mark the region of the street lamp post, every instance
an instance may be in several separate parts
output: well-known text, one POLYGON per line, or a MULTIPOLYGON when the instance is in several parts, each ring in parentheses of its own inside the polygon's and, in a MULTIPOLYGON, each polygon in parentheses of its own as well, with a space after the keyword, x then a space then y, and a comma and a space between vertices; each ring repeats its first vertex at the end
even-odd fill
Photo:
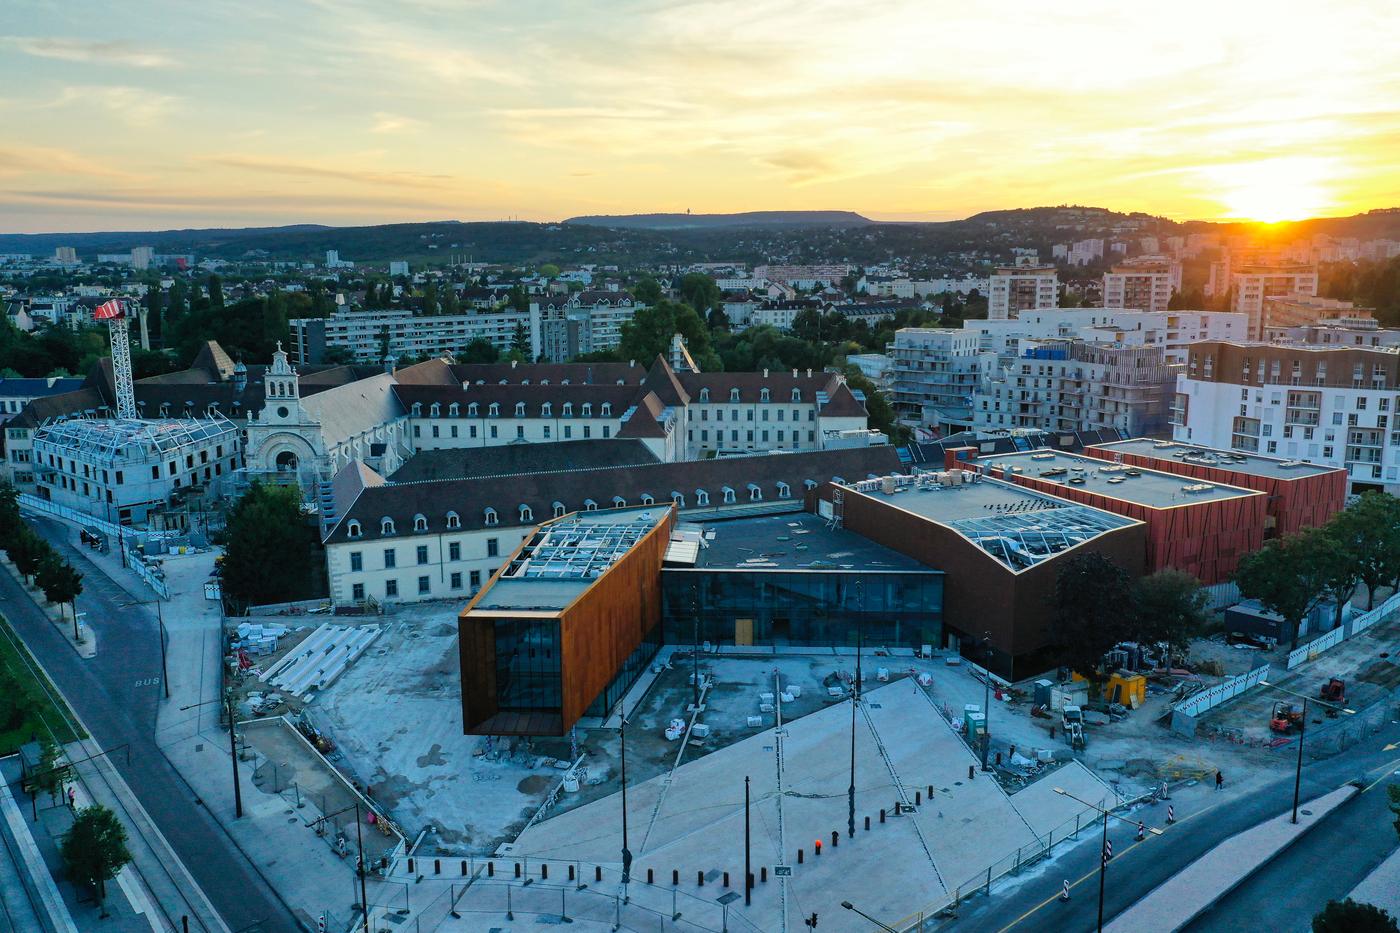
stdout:
MULTIPOLYGON (((853 837, 855 832, 855 793, 857 712, 860 700, 862 670, 861 665, 863 642, 863 611, 857 617, 856 625, 857 633, 857 650, 854 680, 852 694, 850 749, 850 779, 848 789, 848 838, 853 837)), ((855 584, 857 596, 856 603, 863 609, 863 581, 858 579, 855 584)))
MULTIPOLYGON (((1062 788, 1054 787, 1054 793, 1067 797, 1101 813, 1103 828, 1100 856, 1099 887, 1097 930, 1102 933, 1106 876, 1106 870, 1108 859, 1108 820, 1110 816, 1123 822, 1134 823, 1132 821, 1112 813, 1101 805, 1090 802, 1069 793, 1062 788)), ((1151 827, 1145 830, 1155 836, 1162 836, 1162 829, 1151 827)))
POLYGON ((233 774, 233 782, 235 805, 235 818, 241 818, 243 814, 240 777, 238 767, 238 755, 236 741, 236 711, 231 691, 226 697, 183 706, 178 709, 182 711, 219 703, 225 704, 229 720, 230 744, 233 774))
POLYGON ((163 612, 158 594, 155 603, 157 610, 162 670, 162 680, 164 687, 165 698, 170 700, 170 693, 167 660, 167 635, 163 620, 163 612))
POLYGON ((981 770, 985 772, 988 768, 988 755, 990 740, 989 722, 990 710, 990 684, 991 678, 990 663, 991 659, 990 636, 989 631, 984 631, 984 694, 983 717, 983 731, 981 745, 981 770))
POLYGON ((622 880, 624 896, 626 902, 626 886, 630 881, 630 867, 632 860, 632 854, 628 846, 627 796, 627 787, 625 746, 625 738, 627 721, 625 713, 625 697, 620 705, 621 770, 622 844, 622 880))
POLYGON ((750 810, 750 777, 746 775, 745 780, 745 875, 744 879, 745 899, 746 907, 751 905, 752 880, 751 859, 750 810))
POLYGON ((1259 681, 1261 686, 1297 697, 1303 701, 1295 770, 1295 785, 1294 789, 1291 822, 1297 825, 1300 800, 1301 774, 1303 759, 1304 740, 1307 724, 1309 703, 1313 702, 1347 715, 1354 715, 1355 710, 1328 703, 1265 681, 1259 681))
POLYGON ((863 912, 854 906, 850 901, 846 900, 841 902, 841 906, 845 909, 849 910, 866 920, 873 923, 886 933, 899 933, 895 929, 872 916, 863 912))
POLYGON ((693 660, 692 689, 693 700, 692 705, 697 712, 700 706, 700 682, 698 661, 699 657, 699 611, 698 584, 692 586, 693 647, 692 656, 693 660))

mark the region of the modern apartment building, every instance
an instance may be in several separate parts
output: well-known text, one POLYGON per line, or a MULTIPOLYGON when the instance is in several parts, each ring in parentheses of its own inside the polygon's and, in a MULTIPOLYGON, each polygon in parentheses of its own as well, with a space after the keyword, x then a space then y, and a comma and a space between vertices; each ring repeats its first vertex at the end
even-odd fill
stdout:
POLYGON ((1018 265, 996 268, 989 280, 989 319, 1000 320, 1017 317, 1022 311, 1055 308, 1058 303, 1058 277, 1054 266, 1018 265))
POLYGON ((932 426, 941 431, 957 431, 971 426, 972 398, 985 373, 990 371, 994 357, 981 351, 977 332, 963 329, 945 328, 902 328, 896 332, 894 341, 886 350, 891 362, 891 401, 901 419, 912 424, 932 426))
POLYGON ((1267 298, 1283 296, 1316 296, 1318 289, 1318 277, 1316 265, 1278 262, 1246 264, 1234 269, 1231 274, 1231 310, 1248 316, 1248 340, 1262 340, 1264 333, 1264 303, 1267 298))
POLYGON ((1192 347, 1185 372, 1179 376, 1171 414, 1174 440, 1203 446, 1298 460, 1347 469, 1353 493, 1371 489, 1400 494, 1400 431, 1394 423, 1396 407, 1400 407, 1400 351, 1389 348, 1329 347, 1210 341, 1192 347))
POLYGON ((1181 288, 1181 265, 1163 256, 1142 256, 1116 264, 1103 277, 1103 304, 1105 308, 1167 311, 1172 294, 1181 288))
POLYGON ((298 366, 324 362, 329 349, 337 347, 347 350, 356 362, 379 363, 387 357, 393 360, 460 353, 473 340, 484 339, 503 352, 511 350, 518 326, 524 326, 529 336, 532 359, 542 354, 541 320, 538 307, 522 312, 507 308, 495 311, 477 311, 448 315, 422 315, 409 308, 367 309, 340 308, 327 318, 294 319, 289 322, 291 337, 290 359, 298 366))
POLYGON ((1185 363, 1188 346, 1198 341, 1210 339, 1243 340, 1246 336, 1247 319, 1244 315, 1226 312, 1180 311, 1159 312, 1097 308, 1055 309, 1024 311, 1013 320, 971 320, 964 323, 965 328, 979 332, 979 348, 1007 359, 1020 356, 1022 340, 1073 339, 1129 345, 1161 346, 1167 363, 1185 363))
POLYGON ((980 383, 973 396, 972 426, 979 429, 1032 429, 1048 431, 1089 431, 1112 427, 1133 436, 1164 430, 1178 366, 1167 363, 1159 346, 1129 346, 1076 340, 1025 342, 1022 357, 999 362, 997 369, 980 383))

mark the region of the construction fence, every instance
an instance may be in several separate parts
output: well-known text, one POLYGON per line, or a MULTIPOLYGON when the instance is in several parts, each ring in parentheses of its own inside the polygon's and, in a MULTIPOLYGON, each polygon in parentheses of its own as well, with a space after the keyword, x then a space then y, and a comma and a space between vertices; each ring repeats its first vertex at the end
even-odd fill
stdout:
POLYGON ((1290 652, 1287 662, 1287 668, 1291 670, 1315 657, 1345 640, 1361 633, 1400 608, 1400 593, 1395 593, 1371 610, 1354 616, 1342 625, 1309 642, 1290 652))

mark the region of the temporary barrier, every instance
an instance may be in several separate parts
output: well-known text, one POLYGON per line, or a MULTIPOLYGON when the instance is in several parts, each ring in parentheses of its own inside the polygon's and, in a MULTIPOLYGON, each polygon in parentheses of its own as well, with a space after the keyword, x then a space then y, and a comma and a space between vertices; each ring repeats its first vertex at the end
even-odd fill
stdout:
POLYGON ((1349 622, 1294 650, 1288 656, 1287 666, 1290 670, 1349 638, 1359 634, 1385 618, 1400 607, 1400 593, 1395 593, 1371 610, 1353 617, 1349 622))
POLYGON ((1194 717, 1240 694, 1268 678, 1271 665, 1265 664, 1244 674, 1239 675, 1214 686, 1198 692, 1171 707, 1172 711, 1194 717))

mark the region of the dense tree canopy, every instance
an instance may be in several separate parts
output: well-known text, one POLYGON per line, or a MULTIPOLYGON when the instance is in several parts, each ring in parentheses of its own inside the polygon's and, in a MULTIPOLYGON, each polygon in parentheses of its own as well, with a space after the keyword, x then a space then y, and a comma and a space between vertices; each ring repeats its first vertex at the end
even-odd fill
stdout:
POLYGON ((1056 614, 1052 629, 1052 638, 1058 661, 1097 685, 1105 679, 1099 666, 1104 654, 1130 635, 1130 614, 1133 601, 1133 586, 1127 572, 1098 553, 1085 552, 1068 558, 1058 575, 1055 588, 1056 614))
POLYGON ((304 598, 308 590, 308 581, 315 565, 314 548, 315 532, 301 513, 301 492, 296 486, 272 486, 255 482, 233 507, 228 515, 226 552, 223 567, 223 589, 226 597, 236 606, 288 601, 304 598))

